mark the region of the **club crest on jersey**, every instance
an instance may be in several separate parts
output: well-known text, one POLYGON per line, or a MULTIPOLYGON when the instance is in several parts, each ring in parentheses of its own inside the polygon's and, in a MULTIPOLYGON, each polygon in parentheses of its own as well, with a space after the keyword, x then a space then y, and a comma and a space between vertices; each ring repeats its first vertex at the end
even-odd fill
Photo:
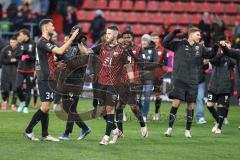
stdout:
POLYGON ((152 50, 148 50, 148 53, 151 54, 152 54, 152 50))
POLYGON ((199 46, 195 46, 195 50, 198 51, 199 51, 199 46))
POLYGON ((32 51, 33 47, 31 43, 29 46, 29 51, 32 51))
POLYGON ((116 57, 117 56, 121 53, 118 52, 114 52, 113 55, 114 56, 116 57))
POLYGON ((163 53, 160 51, 158 51, 158 55, 161 55, 163 53))
POLYGON ((11 56, 12 54, 10 50, 8 52, 8 56, 11 56))

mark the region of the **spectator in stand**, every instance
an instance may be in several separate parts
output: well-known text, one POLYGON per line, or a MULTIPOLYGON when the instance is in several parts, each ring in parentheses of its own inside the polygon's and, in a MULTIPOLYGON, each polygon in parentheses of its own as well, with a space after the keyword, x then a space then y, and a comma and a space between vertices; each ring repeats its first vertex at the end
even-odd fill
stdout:
POLYGON ((73 26, 75 26, 77 23, 76 10, 77 9, 72 6, 68 5, 67 8, 66 14, 64 16, 63 27, 64 25, 63 30, 66 35, 68 35, 69 34, 73 26))
POLYGON ((204 12, 202 20, 199 22, 199 28, 202 32, 202 36, 204 41, 205 46, 209 47, 210 43, 211 35, 211 27, 210 23, 209 14, 208 12, 204 12))
POLYGON ((105 28, 105 23, 104 14, 102 10, 97 10, 96 12, 96 16, 91 23, 90 29, 89 30, 91 34, 92 38, 92 42, 93 44, 98 40, 100 39, 101 35, 101 34, 105 28))
POLYGON ((3 15, 2 8, 2 4, 0 4, 0 21, 2 18, 2 13, 3 15))
POLYGON ((232 31, 233 36, 235 39, 239 37, 240 37, 240 24, 237 20, 235 23, 235 26, 233 28, 233 33, 232 31))
POLYGON ((213 43, 211 44, 213 44, 223 39, 226 39, 225 33, 224 32, 226 28, 226 25, 223 20, 222 21, 218 15, 215 15, 215 20, 212 24, 211 28, 212 32, 212 37, 213 43))

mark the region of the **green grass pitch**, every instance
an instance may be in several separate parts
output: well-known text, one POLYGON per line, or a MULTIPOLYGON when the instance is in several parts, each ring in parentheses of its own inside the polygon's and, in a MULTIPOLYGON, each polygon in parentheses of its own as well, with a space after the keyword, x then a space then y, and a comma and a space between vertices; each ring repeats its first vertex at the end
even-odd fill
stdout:
MULTIPOLYGON (((172 137, 165 137, 163 134, 167 128, 168 124, 168 115, 171 105, 170 103, 163 103, 160 109, 161 117, 159 121, 148 121, 147 125, 149 132, 149 136, 146 140, 141 137, 140 128, 128 106, 125 110, 130 120, 124 123, 124 138, 119 140, 115 145, 101 146, 98 144, 104 134, 105 128, 105 122, 101 119, 90 120, 85 122, 91 127, 92 131, 84 141, 77 141, 80 131, 75 125, 69 141, 53 142, 34 142, 27 140, 23 137, 23 133, 24 129, 30 120, 35 110, 32 109, 29 114, 18 113, 9 111, 0 111, 0 159, 3 160, 67 160, 126 160, 180 160, 184 159, 189 160, 208 160, 212 159, 217 160, 227 160, 225 159, 236 160, 240 158, 240 131, 237 126, 240 125, 240 108, 231 106, 228 118, 230 122, 229 126, 224 124, 221 136, 210 133, 213 126, 213 120, 207 110, 205 111, 206 119, 208 123, 203 125, 197 125, 194 119, 192 130, 192 138, 188 139, 184 137, 185 121, 185 106, 181 105, 178 114, 178 118, 175 123, 172 137)), ((50 112, 50 119, 49 133, 53 136, 57 137, 62 134, 65 128, 65 122, 59 119, 54 112, 50 112)), ((91 100, 81 99, 79 106, 79 111, 86 111, 91 109, 91 100)), ((39 137, 41 134, 41 126, 40 122, 34 130, 35 135, 39 137)), ((150 114, 153 113, 154 105, 155 104, 151 103, 151 110, 150 114)))

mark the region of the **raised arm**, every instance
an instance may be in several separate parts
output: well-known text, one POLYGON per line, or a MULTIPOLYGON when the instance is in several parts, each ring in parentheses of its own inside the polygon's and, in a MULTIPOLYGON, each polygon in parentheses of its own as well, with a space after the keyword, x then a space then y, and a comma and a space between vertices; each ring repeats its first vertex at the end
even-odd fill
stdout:
POLYGON ((52 50, 52 52, 58 55, 60 55, 64 54, 64 51, 68 48, 69 48, 71 44, 78 34, 79 33, 79 29, 76 29, 73 33, 71 37, 70 37, 66 43, 65 43, 60 47, 55 46, 52 50))
POLYGON ((179 41, 173 41, 173 40, 176 36, 176 34, 182 32, 178 29, 174 30, 174 31, 170 33, 165 37, 164 38, 162 42, 163 46, 168 49, 174 51, 176 50, 179 44, 179 41))
POLYGON ((208 48, 204 46, 202 46, 203 58, 208 59, 210 59, 216 56, 217 52, 219 48, 219 45, 218 44, 214 44, 213 48, 208 48))

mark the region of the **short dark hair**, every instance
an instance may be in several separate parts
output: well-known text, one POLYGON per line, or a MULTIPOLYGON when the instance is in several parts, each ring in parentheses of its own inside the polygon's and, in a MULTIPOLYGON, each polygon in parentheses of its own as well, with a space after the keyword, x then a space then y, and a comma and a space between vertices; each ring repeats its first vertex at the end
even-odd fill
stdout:
POLYGON ((134 39, 135 36, 133 32, 129 30, 125 31, 121 34, 123 35, 128 34, 132 36, 134 39))
POLYGON ((119 39, 123 37, 123 35, 122 34, 118 34, 117 39, 119 39))
POLYGON ((13 35, 10 39, 11 40, 17 40, 17 35, 13 35))
POLYGON ((119 30, 117 26, 113 25, 108 27, 107 28, 107 29, 114 30, 114 31, 118 31, 119 30))
POLYGON ((29 38, 30 36, 30 31, 27 29, 24 28, 20 30, 19 33, 20 34, 21 33, 28 36, 29 38))
POLYGON ((188 34, 189 35, 192 33, 197 32, 201 32, 201 30, 200 29, 196 27, 193 27, 189 29, 188 34))
POLYGON ((150 36, 156 37, 156 36, 160 38, 160 34, 156 32, 152 32, 151 34, 150 32, 150 36))
POLYGON ((42 19, 39 23, 39 27, 41 31, 42 29, 42 25, 43 27, 46 23, 47 24, 51 22, 52 23, 53 22, 52 19, 42 19))

